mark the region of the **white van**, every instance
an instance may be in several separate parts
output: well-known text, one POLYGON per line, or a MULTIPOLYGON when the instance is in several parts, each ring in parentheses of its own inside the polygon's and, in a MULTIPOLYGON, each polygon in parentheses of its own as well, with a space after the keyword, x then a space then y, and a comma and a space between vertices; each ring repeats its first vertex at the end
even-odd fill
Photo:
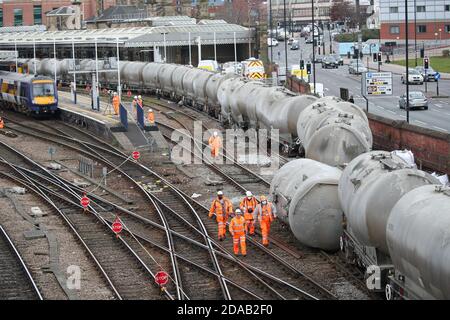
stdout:
POLYGON ((198 65, 198 68, 210 71, 214 71, 215 72, 219 70, 219 67, 217 61, 213 60, 201 60, 198 65))

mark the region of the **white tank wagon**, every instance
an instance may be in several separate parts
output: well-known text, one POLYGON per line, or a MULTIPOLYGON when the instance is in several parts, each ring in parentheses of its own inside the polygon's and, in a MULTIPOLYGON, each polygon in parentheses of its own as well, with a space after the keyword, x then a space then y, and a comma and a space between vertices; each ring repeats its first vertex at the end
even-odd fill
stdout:
POLYGON ((345 215, 346 226, 341 239, 341 247, 345 252, 348 260, 366 268, 376 264, 380 269, 385 282, 387 272, 393 267, 386 240, 386 228, 388 219, 392 209, 400 198, 409 191, 421 186, 438 183, 437 179, 429 174, 411 167, 407 162, 397 156, 385 151, 373 151, 361 155, 352 160, 344 170, 340 179, 338 189, 339 200, 345 215))
POLYGON ((342 233, 342 211, 338 197, 338 182, 342 172, 337 168, 309 159, 300 159, 291 161, 279 169, 271 182, 270 193, 276 206, 279 218, 289 225, 296 238, 305 245, 326 250, 339 250, 339 238, 342 233))
POLYGON ((344 165, 360 154, 370 151, 372 146, 373 140, 372 135, 367 118, 359 108, 349 103, 342 103, 338 99, 328 97, 317 100, 302 111, 298 117, 297 128, 298 137, 302 144, 305 151, 305 157, 313 159, 334 166, 344 165))
POLYGON ((173 93, 174 98, 178 100, 181 99, 184 95, 183 79, 186 73, 190 70, 191 70, 191 67, 186 66, 178 65, 176 69, 172 72, 172 82, 174 90, 173 93))
POLYGON ((415 189, 405 194, 392 209, 387 224, 387 243, 396 271, 389 277, 391 282, 386 285, 386 298, 391 299, 398 298, 401 294, 400 286, 408 296, 402 298, 415 299, 450 299, 450 188, 439 185, 426 185, 415 189))
POLYGON ((238 76, 232 73, 228 73, 224 74, 217 73, 212 75, 207 82, 205 90, 208 101, 207 105, 208 109, 208 113, 213 116, 214 116, 223 122, 221 109, 218 96, 219 94, 219 88, 224 81, 237 78, 238 76))

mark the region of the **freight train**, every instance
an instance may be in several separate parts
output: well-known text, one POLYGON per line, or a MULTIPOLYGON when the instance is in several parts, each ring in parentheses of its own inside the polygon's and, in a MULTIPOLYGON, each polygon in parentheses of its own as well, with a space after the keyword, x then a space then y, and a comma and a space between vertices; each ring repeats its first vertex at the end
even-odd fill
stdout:
POLYGON ((43 76, 37 76, 5 71, 0 71, 0 86, 1 90, 0 101, 0 105, 4 108, 10 109, 30 115, 35 115, 39 116, 46 115, 51 115, 56 113, 58 109, 58 97, 56 87, 53 79, 43 76))
MULTIPOLYGON (((280 216, 290 227, 297 239, 309 246, 326 250, 342 250, 348 262, 357 264, 365 269, 374 291, 385 291, 387 299, 450 299, 450 293, 450 190, 440 185, 437 179, 413 166, 397 154, 383 151, 372 151, 372 135, 365 113, 357 106, 334 97, 317 98, 309 95, 297 95, 282 87, 272 87, 231 74, 219 74, 182 65, 123 61, 119 66, 123 87, 167 97, 206 112, 226 123, 245 128, 279 129, 282 141, 292 149, 297 146, 304 151, 306 159, 292 160, 275 173, 270 192, 280 216)), ((53 75, 55 64, 59 80, 70 82, 73 76, 68 73, 69 60, 44 59, 38 63, 38 73, 53 75)), ((118 83, 116 73, 104 73, 99 80, 104 87, 115 87, 118 83)), ((95 71, 95 61, 81 60, 80 65, 82 71, 95 71)), ((88 74, 76 75, 79 82, 88 84, 91 78, 88 74)))
MULTIPOLYGON (((149 92, 172 99, 206 112, 219 119, 225 124, 232 124, 240 127, 260 129, 279 129, 281 143, 287 150, 299 150, 305 153, 306 157, 334 166, 343 165, 362 153, 369 151, 372 146, 372 136, 365 113, 357 106, 334 97, 328 97, 320 99, 309 95, 299 96, 285 88, 268 86, 262 82, 251 80, 232 74, 222 74, 182 65, 171 64, 121 61, 120 66, 121 86, 125 89, 133 89, 142 92, 149 92)), ((55 69, 59 80, 70 84, 74 75, 69 73, 70 59, 57 60, 51 59, 44 59, 36 62, 36 69, 38 74, 54 76, 55 69)), ((106 72, 98 74, 103 87, 117 87, 117 72, 106 72)), ((79 61, 80 71, 95 71, 95 61, 88 59, 79 61)), ((77 82, 89 84, 91 76, 88 72, 77 74, 77 82)), ((32 60, 21 60, 20 63, 29 70, 33 70, 32 60)), ((102 69, 105 62, 99 61, 98 69, 102 69)))

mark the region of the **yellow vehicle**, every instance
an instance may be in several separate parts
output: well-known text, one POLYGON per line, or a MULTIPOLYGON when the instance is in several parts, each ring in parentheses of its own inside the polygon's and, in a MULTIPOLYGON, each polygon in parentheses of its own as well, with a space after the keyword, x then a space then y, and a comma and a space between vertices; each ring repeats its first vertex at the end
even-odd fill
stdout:
POLYGON ((308 76, 307 71, 306 69, 301 70, 299 65, 292 65, 291 70, 291 75, 295 76, 299 78, 302 78, 302 74, 304 79, 307 79, 308 76))
POLYGON ((198 65, 198 68, 210 71, 218 71, 218 65, 217 61, 213 60, 201 60, 198 65))

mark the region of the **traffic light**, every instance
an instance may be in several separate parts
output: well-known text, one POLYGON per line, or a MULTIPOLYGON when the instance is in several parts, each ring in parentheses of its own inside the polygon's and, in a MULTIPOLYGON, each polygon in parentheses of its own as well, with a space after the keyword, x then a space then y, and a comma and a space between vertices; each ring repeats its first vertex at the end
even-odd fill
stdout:
POLYGON ((424 63, 423 64, 425 69, 428 69, 429 67, 429 60, 427 56, 425 59, 424 57, 424 63))
POLYGON ((300 69, 303 70, 304 68, 304 60, 300 60, 300 69))
POLYGON ((378 56, 375 52, 373 55, 373 61, 374 63, 378 62, 378 56))
POLYGON ((382 62, 382 53, 380 52, 378 52, 378 62, 382 62))
POLYGON ((311 63, 307 63, 306 68, 307 70, 307 74, 310 75, 311 73, 311 63))

